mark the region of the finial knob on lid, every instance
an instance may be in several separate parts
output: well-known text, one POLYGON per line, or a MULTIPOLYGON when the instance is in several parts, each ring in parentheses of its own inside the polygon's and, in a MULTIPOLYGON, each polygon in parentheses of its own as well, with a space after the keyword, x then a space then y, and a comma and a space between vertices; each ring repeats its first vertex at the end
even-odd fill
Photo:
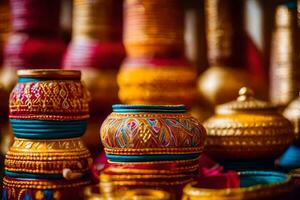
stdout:
POLYGON ((247 87, 242 87, 239 91, 239 97, 236 99, 239 101, 245 101, 247 99, 253 98, 254 94, 253 90, 247 87))

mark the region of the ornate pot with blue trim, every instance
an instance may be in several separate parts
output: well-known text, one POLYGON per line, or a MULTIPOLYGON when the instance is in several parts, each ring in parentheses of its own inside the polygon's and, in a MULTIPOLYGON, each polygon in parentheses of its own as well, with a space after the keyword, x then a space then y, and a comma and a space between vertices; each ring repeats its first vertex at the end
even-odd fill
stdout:
POLYGON ((291 177, 283 173, 268 171, 247 171, 239 173, 240 181, 240 186, 236 188, 216 188, 210 187, 214 184, 209 184, 210 186, 204 184, 200 182, 193 182, 187 185, 184 190, 183 200, 283 200, 281 199, 289 200, 293 200, 293 188, 291 182, 291 177))
POLYGON ((206 132, 203 126, 194 118, 190 114, 186 113, 186 108, 182 105, 171 105, 167 106, 151 105, 113 105, 113 111, 106 119, 102 125, 101 130, 101 140, 109 162, 109 167, 104 170, 100 177, 102 183, 111 182, 115 185, 123 186, 146 187, 152 186, 167 189, 171 187, 181 186, 192 180, 193 175, 198 174, 199 164, 199 158, 203 150, 206 137, 206 132))
POLYGON ((74 193, 74 188, 78 189, 90 183, 89 173, 92 162, 89 152, 82 142, 80 137, 84 134, 86 127, 89 114, 88 104, 89 98, 88 93, 80 81, 81 75, 80 71, 64 70, 18 70, 18 82, 11 93, 9 102, 10 110, 9 118, 15 137, 13 145, 10 148, 5 159, 5 171, 3 195, 3 199, 17 200, 38 199, 80 199, 80 195, 74 193))
POLYGON ((239 90, 239 96, 236 101, 234 101, 217 106, 215 115, 203 123, 208 133, 208 137, 206 145, 206 151, 208 155, 222 163, 226 168, 238 170, 248 170, 252 169, 263 170, 271 170, 274 166, 274 160, 285 151, 292 142, 294 137, 292 124, 278 112, 275 107, 266 102, 255 99, 253 92, 251 89, 244 87, 239 90))

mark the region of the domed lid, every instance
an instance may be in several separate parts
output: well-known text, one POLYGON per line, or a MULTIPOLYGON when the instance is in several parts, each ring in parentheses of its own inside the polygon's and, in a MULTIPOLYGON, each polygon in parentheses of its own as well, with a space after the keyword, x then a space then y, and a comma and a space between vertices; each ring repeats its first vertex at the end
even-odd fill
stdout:
POLYGON ((242 87, 239 91, 239 95, 237 99, 238 100, 233 101, 220 105, 216 107, 216 113, 219 114, 227 114, 243 112, 259 112, 257 113, 264 112, 274 112, 276 111, 276 107, 267 102, 258 100, 254 97, 254 93, 251 89, 246 87, 242 87))
POLYGON ((299 97, 292 101, 287 107, 284 111, 283 113, 285 117, 288 117, 286 118, 291 119, 300 118, 300 91, 299 93, 299 97))

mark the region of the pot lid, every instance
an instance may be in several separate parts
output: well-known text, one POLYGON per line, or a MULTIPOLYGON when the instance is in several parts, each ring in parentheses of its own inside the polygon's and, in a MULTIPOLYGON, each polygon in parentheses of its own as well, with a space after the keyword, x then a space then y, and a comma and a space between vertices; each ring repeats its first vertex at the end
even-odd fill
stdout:
POLYGON ((283 113, 285 117, 287 117, 289 119, 300 118, 300 94, 299 92, 299 97, 292 101, 287 107, 284 111, 283 113))
POLYGON ((216 107, 216 113, 219 114, 228 114, 242 112, 259 112, 257 113, 266 112, 274 112, 276 111, 276 107, 269 103, 264 101, 258 100, 254 97, 254 93, 252 89, 246 87, 242 87, 239 91, 239 95, 237 99, 238 100, 233 101, 220 105, 216 107))

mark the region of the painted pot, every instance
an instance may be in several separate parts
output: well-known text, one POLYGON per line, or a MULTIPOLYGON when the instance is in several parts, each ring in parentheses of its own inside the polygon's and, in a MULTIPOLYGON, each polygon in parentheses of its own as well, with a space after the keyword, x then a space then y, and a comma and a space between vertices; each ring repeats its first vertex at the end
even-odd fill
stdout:
POLYGON ((206 145, 207 154, 219 161, 223 162, 226 167, 241 170, 253 169, 257 168, 264 169, 269 169, 273 167, 275 158, 282 154, 292 142, 294 137, 292 124, 278 112, 275 107, 266 102, 255 99, 252 89, 243 87, 239 92, 239 96, 236 101, 234 101, 220 105, 216 107, 216 114, 203 123, 208 132, 208 139, 206 145))
POLYGON ((203 150, 206 133, 205 130, 199 122, 189 114, 186 113, 186 108, 183 106, 162 106, 140 105, 113 105, 113 111, 106 119, 102 125, 101 130, 101 140, 106 152, 108 160, 115 162, 133 162, 142 161, 165 160, 176 160, 196 158, 200 155, 203 150), (169 155, 168 157, 164 155, 169 155))
POLYGON ((228 188, 224 189, 220 188, 211 188, 207 187, 199 182, 194 182, 187 185, 184 189, 184 194, 182 199, 185 200, 224 200, 273 200, 288 199, 292 200, 292 192, 291 177, 285 174, 277 172, 265 171, 247 171, 243 172, 240 172, 240 188, 228 188))
POLYGON ((87 90, 83 86, 80 80, 81 75, 80 71, 64 70, 18 70, 18 82, 10 96, 10 112, 9 116, 11 125, 15 136, 14 142, 7 153, 5 160, 5 174, 4 181, 3 198, 12 199, 59 199, 63 197, 71 197, 78 200, 79 196, 74 196, 72 189, 81 187, 90 183, 89 173, 92 162, 89 152, 83 143, 80 138, 84 133, 89 115, 88 103, 89 99, 87 90))
POLYGON ((100 175, 100 182, 109 184, 121 188, 143 188, 147 187, 158 188, 180 194, 180 188, 187 183, 193 180, 193 175, 198 174, 199 166, 199 158, 203 150, 206 134, 205 130, 201 124, 187 112, 185 106, 179 105, 170 106, 148 105, 113 105, 113 111, 107 118, 102 125, 101 130, 101 140, 108 159, 109 165, 100 175))

